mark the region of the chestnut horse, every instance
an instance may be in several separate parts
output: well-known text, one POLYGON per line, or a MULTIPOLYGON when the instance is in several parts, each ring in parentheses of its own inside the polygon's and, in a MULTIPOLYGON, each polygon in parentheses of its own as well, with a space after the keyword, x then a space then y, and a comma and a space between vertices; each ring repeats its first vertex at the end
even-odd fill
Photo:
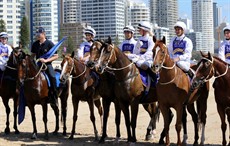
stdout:
POLYGON ((74 110, 73 119, 73 123, 72 128, 71 135, 68 139, 73 139, 75 132, 76 122, 78 117, 77 112, 78 114, 78 107, 79 101, 87 101, 90 111, 90 118, 93 125, 95 137, 95 140, 98 140, 98 133, 95 122, 94 109, 94 103, 96 104, 95 105, 98 109, 99 114, 101 118, 101 126, 102 124, 102 118, 103 112, 101 104, 100 99, 96 93, 95 95, 96 79, 91 73, 91 70, 85 65, 76 59, 74 57, 74 51, 71 56, 69 55, 63 55, 63 59, 61 64, 62 68, 62 72, 60 78, 61 81, 65 81, 65 80, 69 79, 70 75, 72 75, 72 78, 71 89, 73 106, 74 110))
MULTIPOLYGON (((43 111, 43 120, 45 128, 45 139, 48 139, 47 116, 47 106, 49 95, 49 90, 48 83, 45 76, 42 72, 42 71, 46 69, 42 68, 47 66, 44 64, 40 67, 36 64, 34 60, 34 56, 33 56, 28 55, 23 53, 25 52, 21 52, 21 54, 24 54, 24 57, 18 57, 23 55, 19 55, 15 58, 17 58, 18 80, 20 83, 20 85, 24 87, 24 93, 26 104, 30 110, 33 124, 33 130, 32 139, 36 139, 37 137, 36 119, 35 114, 34 106, 37 104, 41 104, 43 111)), ((61 99, 62 115, 63 120, 64 124, 63 131, 63 135, 66 135, 66 120, 67 100, 68 96, 69 81, 67 81, 65 85, 59 94, 61 99)), ((59 129, 59 110, 57 106, 52 104, 51 105, 51 106, 54 111, 56 119, 56 125, 54 133, 56 135, 59 129)))
POLYGON ((5 133, 8 134, 10 133, 9 122, 10 107, 9 107, 8 103, 10 98, 14 99, 13 100, 14 112, 13 111, 14 119, 14 124, 15 134, 19 134, 19 131, 17 127, 17 116, 18 98, 18 92, 17 94, 16 89, 17 71, 16 66, 14 63, 14 58, 15 60, 13 53, 15 52, 12 52, 7 63, 5 71, 3 71, 1 75, 0 86, 0 95, 1 97, 6 110, 6 124, 5 133))
MULTIPOLYGON (((105 70, 109 72, 113 72, 115 79, 114 88, 115 96, 119 102, 121 110, 124 114, 126 127, 127 128, 128 142, 136 142, 136 130, 135 132, 137 116, 139 107, 139 103, 142 97, 143 97, 143 93, 145 89, 142 83, 139 71, 136 67, 127 57, 124 53, 120 51, 120 49, 113 45, 110 37, 106 43, 95 41, 91 47, 91 51, 94 50, 99 50, 94 52, 94 61, 94 65, 96 70, 99 74, 103 74, 105 70), (130 119, 129 106, 131 106, 131 122, 130 119), (132 129, 132 134, 131 132, 130 125, 132 129)), ((146 103, 152 103, 157 101, 154 88, 150 88, 148 102, 146 99, 146 103)), ((148 104, 144 106, 146 110, 149 108, 154 109, 148 104)), ((149 112, 152 117, 155 112, 149 112)), ((152 118, 150 123, 153 123, 152 118)), ((151 127, 154 124, 150 124, 151 127)))
MULTIPOLYGON (((226 133, 227 125, 225 121, 227 116, 228 123, 230 124, 230 92, 229 90, 230 84, 229 80, 230 76, 229 64, 228 64, 220 59, 220 58, 213 56, 209 53, 206 55, 201 52, 203 58, 201 60, 198 64, 198 68, 196 72, 196 76, 193 81, 193 84, 197 85, 198 84, 209 81, 213 76, 215 79, 213 84, 215 99, 217 106, 217 110, 221 120, 222 138, 222 145, 226 145, 227 143, 226 138, 226 133)), ((230 145, 229 141, 228 145, 230 145)))
MULTIPOLYGON (((201 87, 190 90, 190 83, 189 79, 183 71, 179 68, 176 65, 169 55, 168 50, 165 44, 165 38, 162 40, 156 40, 155 36, 152 40, 156 43, 153 49, 153 71, 160 74, 160 79, 157 86, 157 95, 160 109, 164 118, 164 129, 161 136, 159 143, 164 143, 163 139, 166 135, 166 145, 170 145, 169 136, 169 126, 172 120, 170 116, 171 112, 170 107, 175 108, 177 116, 176 122, 177 140, 177 145, 181 145, 180 133, 181 129, 182 120, 183 120, 184 132, 184 138, 183 142, 186 143, 187 135, 186 119, 186 115, 185 103, 188 104, 187 108, 192 117, 194 123, 195 133, 195 138, 194 145, 198 145, 198 138, 199 140, 198 131, 198 126, 197 128, 198 120, 198 115, 200 119, 201 117, 202 127, 203 125, 201 143, 202 145, 204 142, 204 126, 206 122, 207 99, 208 97, 209 85, 208 83, 201 87), (196 113, 193 102, 197 100, 197 106, 199 115, 196 113), (169 94, 163 94, 167 92, 169 94)), ((192 68, 196 69, 196 65, 192 68)))

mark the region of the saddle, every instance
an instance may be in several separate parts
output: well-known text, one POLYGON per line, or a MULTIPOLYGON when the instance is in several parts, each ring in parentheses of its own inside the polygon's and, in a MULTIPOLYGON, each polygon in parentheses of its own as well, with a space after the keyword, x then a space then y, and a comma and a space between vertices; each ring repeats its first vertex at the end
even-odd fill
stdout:
MULTIPOLYGON (((59 69, 55 69, 56 85, 56 87, 59 88, 61 83, 60 82, 59 78, 60 79, 61 70, 59 69)), ((47 81, 48 87, 51 87, 51 83, 49 78, 48 75, 44 72, 42 72, 44 75, 47 81)))

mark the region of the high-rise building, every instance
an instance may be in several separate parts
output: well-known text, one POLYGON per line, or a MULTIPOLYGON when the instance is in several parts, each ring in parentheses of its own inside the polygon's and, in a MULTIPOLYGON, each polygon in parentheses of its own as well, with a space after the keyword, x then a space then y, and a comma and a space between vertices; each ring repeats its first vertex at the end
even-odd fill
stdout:
POLYGON ((0 3, 0 19, 4 20, 6 24, 6 26, 7 32, 9 36, 8 41, 9 44, 14 46, 18 46, 20 33, 21 15, 21 3, 17 0, 1 0, 0 3))
POLYGON ((169 33, 170 37, 174 36, 175 34, 173 26, 174 26, 177 21, 178 17, 178 1, 176 0, 150 0, 150 9, 151 15, 150 13, 152 23, 154 24, 157 23, 160 27, 164 27, 169 28, 169 33))
POLYGON ((218 7, 216 2, 213 2, 213 19, 214 31, 217 26, 218 28, 218 24, 219 26, 222 21, 222 7, 218 7))
POLYGON ((102 0, 98 1, 92 0, 83 0, 85 1, 81 1, 81 22, 90 23, 92 27, 96 30, 97 34, 96 38, 102 38, 100 39, 106 38, 109 36, 113 37, 111 38, 113 39, 118 38, 120 42, 123 38, 123 28, 125 24, 125 0, 102 0))
POLYGON ((37 28, 39 27, 43 27, 45 29, 46 33, 46 37, 53 42, 56 43, 58 42, 59 23, 59 1, 55 0, 30 0, 31 9, 30 12, 31 18, 30 22, 31 26, 31 37, 34 41, 36 36, 35 36, 37 28))
POLYGON ((195 32, 201 32, 202 34, 202 51, 208 51, 212 53, 214 52, 213 26, 213 1, 211 0, 192 0, 192 25, 195 32))
POLYGON ((80 4, 81 0, 61 0, 63 1, 62 5, 63 3, 63 22, 66 23, 73 23, 80 22, 80 16, 81 16, 80 14, 81 6, 80 4))
MULTIPOLYGON (((128 1, 127 4, 127 19, 128 25, 132 25, 135 29, 137 29, 137 25, 142 21, 146 21, 150 22, 150 13, 148 8, 145 3, 139 3, 128 1)), ((136 34, 135 37, 138 37, 138 34, 136 34)))
POLYGON ((202 50, 202 33, 200 32, 190 32, 185 35, 189 38, 190 38, 193 44, 193 50, 197 51, 202 50))
POLYGON ((185 23, 186 25, 186 30, 187 28, 186 32, 190 32, 190 31, 192 28, 192 20, 191 20, 187 18, 179 18, 178 21, 181 21, 185 23))
POLYGON ((169 32, 169 28, 160 27, 156 24, 154 24, 153 27, 153 32, 157 39, 159 39, 159 40, 163 38, 163 35, 166 39, 166 45, 168 45, 170 41, 169 32))

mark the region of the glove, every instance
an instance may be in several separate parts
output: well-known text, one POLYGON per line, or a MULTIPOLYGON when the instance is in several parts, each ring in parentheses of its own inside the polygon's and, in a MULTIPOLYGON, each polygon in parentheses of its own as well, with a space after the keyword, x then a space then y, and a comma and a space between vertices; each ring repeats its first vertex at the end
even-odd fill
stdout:
POLYGON ((138 40, 136 44, 136 48, 140 49, 140 48, 143 44, 143 42, 139 40, 138 40))

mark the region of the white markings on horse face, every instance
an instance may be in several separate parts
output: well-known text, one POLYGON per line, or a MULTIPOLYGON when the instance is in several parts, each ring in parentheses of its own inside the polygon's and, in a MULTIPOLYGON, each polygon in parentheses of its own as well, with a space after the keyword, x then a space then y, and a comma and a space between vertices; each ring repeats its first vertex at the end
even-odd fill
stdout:
POLYGON ((68 62, 66 61, 63 66, 62 71, 60 77, 61 80, 64 73, 65 73, 68 62))
POLYGON ((153 60, 153 64, 155 60, 158 53, 160 49, 159 45, 158 47, 157 45, 155 53, 153 60))

